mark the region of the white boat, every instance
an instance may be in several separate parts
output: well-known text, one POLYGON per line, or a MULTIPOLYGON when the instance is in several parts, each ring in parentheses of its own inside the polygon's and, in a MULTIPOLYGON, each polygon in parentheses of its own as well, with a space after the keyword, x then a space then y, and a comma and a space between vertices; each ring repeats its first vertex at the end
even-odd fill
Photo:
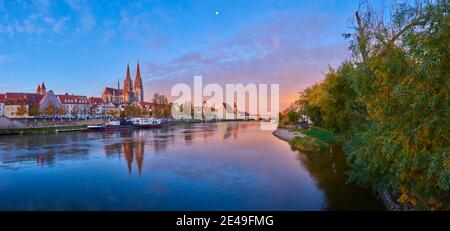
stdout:
POLYGON ((130 122, 138 128, 156 128, 161 126, 162 122, 160 119, 152 118, 140 117, 136 117, 128 120, 130 122))

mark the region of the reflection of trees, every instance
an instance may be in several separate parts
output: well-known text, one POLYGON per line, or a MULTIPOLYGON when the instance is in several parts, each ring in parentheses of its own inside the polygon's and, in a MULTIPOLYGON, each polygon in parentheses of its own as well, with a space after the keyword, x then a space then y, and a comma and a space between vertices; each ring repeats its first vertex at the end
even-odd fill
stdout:
POLYGON ((326 209, 331 210, 355 210, 368 209, 379 210, 384 208, 381 203, 373 198, 369 191, 361 189, 353 184, 348 184, 345 172, 349 169, 341 145, 334 145, 332 151, 328 151, 320 153, 303 153, 299 152, 297 157, 310 174, 316 181, 318 186, 324 193, 327 202, 326 209))

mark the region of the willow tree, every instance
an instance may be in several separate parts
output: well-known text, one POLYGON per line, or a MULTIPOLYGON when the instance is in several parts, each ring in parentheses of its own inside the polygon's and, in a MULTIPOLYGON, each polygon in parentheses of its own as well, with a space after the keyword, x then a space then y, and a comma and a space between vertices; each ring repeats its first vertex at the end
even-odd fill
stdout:
POLYGON ((350 147, 350 161, 353 167, 349 178, 363 185, 371 186, 377 190, 387 190, 397 196, 397 201, 409 208, 413 207, 429 209, 448 209, 450 202, 449 186, 450 182, 449 136, 450 106, 449 98, 450 80, 448 73, 449 67, 449 21, 448 14, 449 6, 446 1, 429 1, 415 5, 399 4, 395 6, 390 23, 374 17, 376 13, 370 7, 356 13, 356 31, 353 35, 353 46, 356 63, 355 82, 358 96, 367 108, 367 123, 361 131, 353 137, 350 147))
POLYGON ((450 209, 450 147, 450 107, 449 49, 450 44, 449 21, 449 5, 446 0, 418 2, 414 5, 405 4, 394 4, 391 15, 385 16, 365 3, 355 14, 354 33, 346 34, 351 40, 351 49, 353 53, 350 61, 343 64, 335 70, 331 68, 324 81, 303 91, 299 102, 303 113, 309 115, 315 124, 346 135, 347 139, 346 149, 351 167, 349 179, 363 186, 372 187, 375 191, 388 192, 401 204, 406 208, 431 209, 450 209))

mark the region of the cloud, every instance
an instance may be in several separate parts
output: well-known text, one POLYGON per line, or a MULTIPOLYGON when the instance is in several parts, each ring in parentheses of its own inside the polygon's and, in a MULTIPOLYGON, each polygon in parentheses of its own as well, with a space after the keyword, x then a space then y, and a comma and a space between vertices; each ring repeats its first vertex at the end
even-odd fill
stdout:
POLYGON ((8 12, 15 8, 24 12, 27 12, 23 15, 9 15, 8 13, 4 14, 0 21, 3 24, 0 24, 0 34, 7 34, 8 37, 11 38, 15 35, 21 33, 30 34, 42 34, 46 29, 43 23, 49 23, 53 18, 48 16, 49 11, 51 4, 49 0, 16 1, 17 5, 8 5, 9 9, 5 9, 7 8, 4 1, 0 0, 0 11, 8 12))
POLYGON ((330 30, 333 26, 329 19, 325 16, 311 16, 299 18, 288 12, 283 12, 267 16, 259 21, 249 23, 234 36, 228 39, 216 42, 202 50, 195 50, 179 56, 165 63, 148 63, 144 67, 144 80, 150 92, 165 89, 164 94, 169 94, 172 86, 178 82, 191 83, 194 75, 202 75, 205 82, 222 84, 231 83, 255 83, 280 84, 281 106, 286 108, 300 90, 321 79, 329 64, 337 65, 347 55, 347 45, 344 40, 335 42, 325 42, 330 30))
POLYGON ((67 3, 72 9, 73 10, 79 14, 80 22, 80 26, 74 29, 76 34, 81 34, 89 31, 96 26, 96 21, 94 17, 91 13, 89 7, 88 2, 83 0, 66 0, 67 3))
POLYGON ((51 17, 48 16, 43 18, 43 21, 48 24, 52 27, 51 30, 56 33, 60 33, 65 27, 68 20, 69 22, 70 17, 69 16, 65 16, 58 19, 51 17))
POLYGON ((28 18, 22 21, 15 20, 13 25, 14 25, 15 30, 20 33, 25 33, 32 34, 36 33, 39 34, 43 32, 44 32, 44 27, 43 29, 40 25, 36 24, 34 20, 28 18))
POLYGON ((65 28, 66 22, 71 18, 67 16, 66 16, 64 17, 63 17, 56 21, 53 25, 52 31, 57 32, 55 33, 59 33, 65 28))
POLYGON ((15 29, 13 25, 6 25, 8 26, 0 24, 0 34, 5 34, 10 38, 12 38, 13 37, 15 33, 15 29))
POLYGON ((5 54, 0 54, 0 63, 2 63, 7 62, 10 58, 12 56, 5 54))

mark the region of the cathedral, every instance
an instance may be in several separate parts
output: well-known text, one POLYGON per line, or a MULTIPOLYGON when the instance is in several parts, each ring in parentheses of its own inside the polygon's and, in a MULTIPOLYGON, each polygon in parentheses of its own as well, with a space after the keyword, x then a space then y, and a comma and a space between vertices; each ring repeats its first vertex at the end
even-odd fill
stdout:
POLYGON ((127 70, 126 75, 123 86, 123 89, 120 88, 120 82, 118 82, 117 88, 106 87, 102 95, 102 100, 107 103, 122 104, 130 104, 142 102, 144 101, 144 92, 143 85, 140 73, 139 61, 137 64, 135 79, 133 84, 130 73, 129 65, 127 63, 127 70))

